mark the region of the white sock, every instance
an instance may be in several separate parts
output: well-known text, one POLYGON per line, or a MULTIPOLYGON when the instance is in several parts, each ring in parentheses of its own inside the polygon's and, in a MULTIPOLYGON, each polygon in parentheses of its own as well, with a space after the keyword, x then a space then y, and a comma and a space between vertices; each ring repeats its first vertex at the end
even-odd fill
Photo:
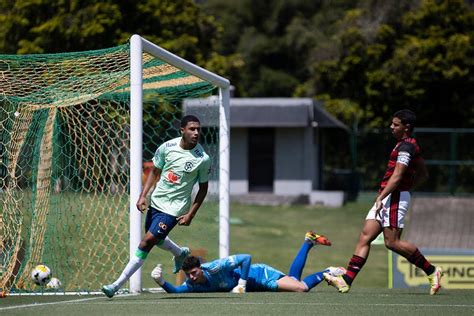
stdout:
POLYGON ((182 251, 180 246, 177 245, 177 244, 167 237, 163 241, 158 247, 165 250, 169 251, 176 257, 180 255, 182 251))
POLYGON ((135 255, 135 256, 132 257, 120 276, 116 281, 111 284, 115 287, 115 291, 122 287, 125 282, 143 265, 144 261, 144 260, 140 258, 135 255))

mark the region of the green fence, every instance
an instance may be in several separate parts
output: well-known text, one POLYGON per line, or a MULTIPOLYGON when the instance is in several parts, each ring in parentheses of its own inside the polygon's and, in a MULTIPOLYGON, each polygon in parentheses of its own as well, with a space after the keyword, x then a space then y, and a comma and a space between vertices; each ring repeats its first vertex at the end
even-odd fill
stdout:
MULTIPOLYGON (((389 155, 396 142, 389 129, 364 129, 354 133, 347 133, 343 131, 329 131, 325 133, 323 144, 323 189, 330 190, 345 190, 348 194, 349 199, 356 197, 358 191, 368 191, 377 190, 387 165, 389 155)), ((474 129, 459 128, 416 128, 415 135, 419 144, 429 172, 430 178, 416 191, 427 193, 459 195, 469 195, 474 193, 474 129)))

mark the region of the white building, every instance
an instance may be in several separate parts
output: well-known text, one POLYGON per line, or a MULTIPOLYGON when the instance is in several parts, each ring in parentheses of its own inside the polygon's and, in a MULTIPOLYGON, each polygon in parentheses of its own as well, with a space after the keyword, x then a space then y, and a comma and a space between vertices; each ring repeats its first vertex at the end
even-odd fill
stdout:
MULTIPOLYGON (((327 128, 337 128, 348 129, 345 125, 325 111, 320 104, 309 98, 231 98, 230 103, 231 148, 230 157, 230 188, 232 196, 249 194, 257 192, 267 192, 279 196, 300 196, 307 197, 308 202, 330 205, 342 205, 344 195, 342 191, 330 192, 320 190, 322 178, 321 174, 322 166, 320 151, 320 134, 327 128)), ((216 97, 206 99, 185 99, 183 113, 188 114, 195 114, 200 118, 202 127, 215 125, 218 120, 218 113, 216 97), (205 104, 215 105, 216 109, 209 115, 202 117, 199 110, 205 104)))

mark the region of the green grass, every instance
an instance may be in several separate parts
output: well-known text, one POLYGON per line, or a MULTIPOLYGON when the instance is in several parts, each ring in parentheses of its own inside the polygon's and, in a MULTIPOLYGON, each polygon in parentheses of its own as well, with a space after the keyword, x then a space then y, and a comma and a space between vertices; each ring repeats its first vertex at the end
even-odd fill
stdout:
POLYGON ((134 296, 117 296, 112 299, 108 299, 102 296, 69 297, 71 296, 57 297, 40 296, 32 297, 8 297, 0 300, 0 314, 5 315, 24 315, 33 313, 37 316, 42 315, 158 315, 317 315, 470 315, 474 314, 474 303, 472 299, 472 291, 466 290, 444 290, 434 297, 427 294, 426 290, 422 291, 416 290, 359 289, 343 295, 326 286, 320 286, 308 293, 249 293, 242 295, 227 293, 211 293, 172 295, 168 294, 145 294, 134 296))
MULTIPOLYGON (((474 311, 473 290, 441 290, 439 296, 429 296, 426 289, 387 290, 387 251, 384 246, 373 246, 368 262, 354 283, 350 293, 346 295, 339 294, 331 287, 321 284, 308 293, 248 293, 244 295, 235 295, 228 293, 187 294, 181 295, 143 293, 139 295, 119 295, 110 300, 102 296, 10 296, 0 300, 0 315, 22 315, 30 313, 37 315, 101 315, 108 314, 121 315, 140 314, 185 315, 221 315, 225 314, 262 315, 347 315, 360 314, 374 315, 383 313, 388 315, 439 314, 472 315, 474 311)), ((232 222, 240 223, 231 226, 231 253, 251 253, 254 262, 264 262, 286 272, 300 246, 306 231, 311 229, 327 236, 333 243, 332 247, 317 246, 310 252, 303 276, 331 265, 346 265, 351 255, 372 199, 357 203, 350 203, 340 208, 332 208, 301 206, 287 206, 269 207, 232 204, 231 209, 232 222)), ((181 244, 208 250, 208 260, 218 256, 217 205, 207 202, 190 227, 176 227, 169 236, 181 244)), ((155 248, 149 256, 143 269, 143 288, 156 286, 149 276, 150 271, 157 262, 163 263, 167 272, 165 277, 172 282, 175 276, 170 273, 172 266, 171 255, 155 248)), ((106 277, 111 280, 119 276, 114 272, 106 277)))

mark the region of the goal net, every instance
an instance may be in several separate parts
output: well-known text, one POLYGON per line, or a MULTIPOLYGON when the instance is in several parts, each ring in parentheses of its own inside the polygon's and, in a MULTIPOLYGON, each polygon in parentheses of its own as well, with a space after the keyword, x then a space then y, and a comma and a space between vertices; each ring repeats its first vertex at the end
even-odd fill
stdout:
MULTIPOLYGON (((193 75, 203 70, 136 36, 140 43, 165 53, 181 62, 176 65, 159 57, 156 52, 139 51, 139 86, 131 78, 131 44, 108 49, 72 53, 32 55, 0 55, 0 274, 0 290, 11 292, 45 291, 34 285, 30 277, 31 270, 38 264, 46 264, 62 284, 60 291, 97 291, 101 285, 113 281, 120 273, 129 259, 131 249, 136 249, 142 234, 140 230, 131 233, 131 221, 138 216, 138 226, 141 226, 141 216, 134 206, 149 164, 157 147, 166 140, 179 136, 179 121, 184 114, 183 99, 209 97, 222 93, 222 89, 202 76, 193 75), (139 122, 130 115, 133 109, 140 111, 139 122), (133 127, 140 126, 140 136, 133 138, 133 127)), ((198 115, 201 119, 215 121, 202 128, 201 143, 212 159, 212 168, 209 195, 191 226, 184 229, 177 227, 169 236, 179 243, 196 249, 201 248, 207 251, 208 256, 219 256, 219 209, 228 202, 228 197, 219 196, 222 130, 214 109, 203 103, 198 115)), ((152 266, 160 262, 171 271, 171 254, 154 248, 144 269, 148 274, 152 266)), ((143 278, 143 287, 152 286, 148 278, 143 278)), ((142 287, 140 279, 135 286, 135 291, 142 287)))

